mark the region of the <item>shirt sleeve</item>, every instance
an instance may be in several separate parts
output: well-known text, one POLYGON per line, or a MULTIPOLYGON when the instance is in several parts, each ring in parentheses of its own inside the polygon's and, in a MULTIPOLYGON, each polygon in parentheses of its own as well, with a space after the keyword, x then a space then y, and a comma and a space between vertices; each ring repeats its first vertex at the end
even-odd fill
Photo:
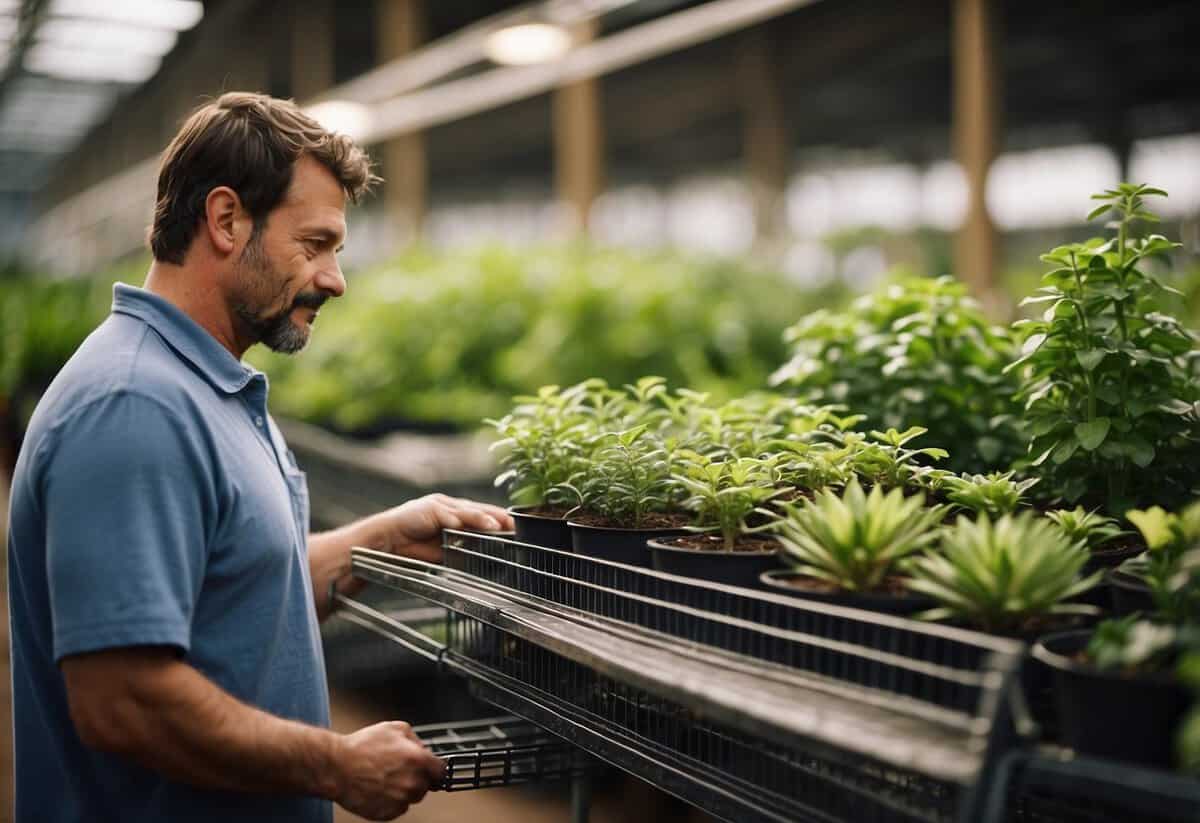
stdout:
POLYGON ((46 557, 56 662, 72 654, 126 646, 169 645, 186 652, 190 647, 191 621, 204 576, 209 525, 212 521, 211 474, 199 434, 158 402, 136 394, 119 393, 77 412, 62 428, 43 475, 47 530, 46 557))

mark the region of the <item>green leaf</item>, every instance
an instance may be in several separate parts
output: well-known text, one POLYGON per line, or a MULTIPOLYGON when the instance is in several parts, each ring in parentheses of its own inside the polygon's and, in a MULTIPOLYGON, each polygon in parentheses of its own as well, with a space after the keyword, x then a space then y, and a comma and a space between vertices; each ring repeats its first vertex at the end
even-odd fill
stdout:
POLYGON ((1100 417, 1088 422, 1079 423, 1075 427, 1075 433, 1080 445, 1086 450, 1091 451, 1096 449, 1103 442, 1109 431, 1111 424, 1110 418, 1100 417))
POLYGON ((1066 463, 1075 453, 1079 447, 1079 443, 1077 439, 1073 437, 1071 439, 1062 441, 1054 450, 1052 457, 1053 462, 1060 465, 1066 463))
POLYGON ((1037 351, 1046 340, 1048 336, 1044 333, 1039 333, 1030 336, 1022 346, 1022 354, 1027 355, 1037 351))
POLYGON ((1077 350, 1075 353, 1076 359, 1086 372, 1092 372, 1103 360, 1107 353, 1101 349, 1088 349, 1084 350, 1077 350))
POLYGON ((1153 462, 1156 453, 1153 445, 1138 436, 1134 435, 1127 439, 1124 444, 1131 460, 1139 467, 1145 468, 1153 462))
POLYGON ((1086 220, 1090 221, 1104 214, 1113 208, 1113 204, 1109 203, 1100 206, 1093 210, 1087 215, 1086 220))

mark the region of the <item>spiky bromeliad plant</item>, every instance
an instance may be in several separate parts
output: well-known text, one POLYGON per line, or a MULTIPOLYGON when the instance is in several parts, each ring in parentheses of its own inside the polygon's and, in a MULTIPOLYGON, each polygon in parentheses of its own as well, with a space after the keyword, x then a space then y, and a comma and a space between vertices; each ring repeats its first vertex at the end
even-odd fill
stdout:
POLYGON ((936 539, 935 525, 944 517, 944 506, 926 507, 923 493, 906 497, 899 488, 886 492, 876 485, 868 495, 854 478, 840 495, 828 489, 817 492, 816 496, 799 504, 782 504, 784 516, 773 525, 780 542, 784 558, 796 572, 834 585, 843 590, 862 592, 878 589, 896 570, 900 560, 928 546, 936 539))
POLYGON ((949 500, 973 511, 995 517, 1014 512, 1022 501, 1027 491, 1039 481, 1036 477, 1018 481, 1013 479, 1012 471, 1003 473, 992 473, 985 475, 966 475, 945 477, 944 486, 949 500))
POLYGON ((1102 571, 1081 579, 1080 572, 1090 556, 1083 541, 1071 541, 1053 522, 1026 511, 1016 515, 1004 515, 994 521, 983 513, 974 521, 960 515, 953 526, 942 529, 940 549, 912 558, 906 565, 911 590, 931 596, 942 605, 921 615, 927 619, 957 619, 992 633, 1017 633, 1033 619, 1053 615, 1092 614, 1094 607, 1064 602, 1094 586, 1101 579, 1102 571))
POLYGON ((1168 290, 1151 273, 1152 258, 1162 257, 1180 246, 1160 235, 1137 238, 1130 236, 1135 222, 1157 222, 1143 201, 1149 196, 1166 196, 1163 191, 1142 185, 1123 184, 1094 197, 1103 202, 1088 217, 1112 214, 1116 237, 1057 247, 1041 258, 1055 268, 1042 277, 1046 285, 1021 305, 1045 304, 1041 318, 1019 321, 1013 326, 1024 338, 1021 356, 1005 369, 1018 377, 1030 442, 1028 472, 1044 479, 1039 492, 1072 504, 1080 500, 1101 506, 1114 515, 1140 503, 1158 502, 1173 505, 1189 497, 1200 482, 1200 359, 1196 336, 1173 317, 1155 311, 1156 300, 1168 290))
POLYGON ((746 521, 758 508, 789 489, 778 486, 778 475, 771 458, 742 458, 714 459, 696 452, 682 451, 673 479, 687 494, 682 506, 695 513, 695 528, 699 531, 715 531, 721 535, 723 550, 734 551, 739 536, 763 530, 763 527, 751 528, 746 521))
POLYGON ((1088 511, 1081 507, 1070 509, 1061 509, 1047 512, 1045 516, 1058 525, 1072 542, 1082 541, 1093 551, 1114 538, 1130 534, 1119 527, 1116 520, 1102 515, 1095 511, 1088 511))

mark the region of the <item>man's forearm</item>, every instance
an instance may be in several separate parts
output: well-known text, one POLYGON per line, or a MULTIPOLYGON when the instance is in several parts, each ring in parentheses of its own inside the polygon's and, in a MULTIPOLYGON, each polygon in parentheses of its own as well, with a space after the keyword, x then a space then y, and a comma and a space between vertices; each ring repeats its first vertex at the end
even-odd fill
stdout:
POLYGON ((149 661, 131 658, 124 673, 112 673, 113 678, 123 677, 128 687, 116 691, 105 707, 75 709, 77 727, 86 744, 129 757, 175 780, 206 788, 252 792, 301 794, 336 799, 341 789, 338 766, 343 743, 340 736, 327 730, 284 719, 243 704, 184 662, 168 659, 149 661), (78 716, 89 711, 95 716, 78 716))
POLYGON ((311 535, 308 542, 310 571, 314 592, 314 600, 318 617, 323 620, 332 610, 332 604, 329 600, 330 584, 336 582, 337 590, 342 594, 353 595, 365 585, 363 581, 352 576, 351 571, 350 549, 355 546, 389 551, 384 530, 374 524, 375 517, 369 517, 335 530, 311 535))

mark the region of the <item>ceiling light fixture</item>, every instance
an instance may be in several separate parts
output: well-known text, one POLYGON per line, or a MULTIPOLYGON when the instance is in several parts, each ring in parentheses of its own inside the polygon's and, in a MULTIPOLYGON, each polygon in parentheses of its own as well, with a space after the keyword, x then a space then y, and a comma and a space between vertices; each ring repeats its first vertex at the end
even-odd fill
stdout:
POLYGON ((25 53, 24 66, 31 73, 64 79, 92 82, 112 82, 134 84, 144 82, 156 72, 161 62, 158 56, 116 51, 81 51, 57 46, 51 43, 37 42, 25 53))
POLYGON ((79 17, 123 22, 138 25, 171 29, 177 31, 184 31, 193 27, 203 18, 204 4, 198 0, 122 0, 118 3, 111 0, 52 0, 48 9, 49 16, 79 17))
POLYGON ((317 121, 321 126, 330 131, 344 134, 356 140, 360 139, 369 133, 372 125, 372 116, 369 108, 361 104, 348 101, 332 100, 317 103, 304 109, 305 113, 317 121))
POLYGON ((38 41, 50 43, 62 48, 74 48, 83 51, 118 51, 159 56, 166 54, 173 48, 178 38, 177 32, 169 29, 142 27, 114 21, 88 20, 73 18, 50 18, 43 23, 35 30, 35 36, 38 41))
POLYGON ((504 27, 488 35, 484 45, 484 51, 488 58, 497 64, 519 66, 548 62, 562 58, 571 48, 571 36, 562 27, 546 23, 526 23, 504 27))

